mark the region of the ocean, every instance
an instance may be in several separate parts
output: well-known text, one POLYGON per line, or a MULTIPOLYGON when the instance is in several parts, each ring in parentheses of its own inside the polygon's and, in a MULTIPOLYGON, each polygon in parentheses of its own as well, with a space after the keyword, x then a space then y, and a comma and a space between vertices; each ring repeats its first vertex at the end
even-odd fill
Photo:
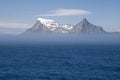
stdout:
POLYGON ((107 45, 101 44, 96 45, 88 44, 42 44, 21 45, 20 44, 8 45, 6 45, 8 44, 4 45, 0 45, 0 80, 120 80, 120 45, 114 44, 105 44, 107 45))

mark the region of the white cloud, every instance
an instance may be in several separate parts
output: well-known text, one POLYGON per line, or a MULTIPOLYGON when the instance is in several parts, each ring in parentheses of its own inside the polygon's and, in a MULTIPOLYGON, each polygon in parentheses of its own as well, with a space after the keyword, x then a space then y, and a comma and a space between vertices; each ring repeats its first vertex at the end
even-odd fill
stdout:
POLYGON ((0 22, 0 28, 26 28, 30 27, 30 25, 22 23, 16 23, 4 22, 0 22))
POLYGON ((81 15, 91 14, 93 13, 85 10, 75 9, 56 9, 58 10, 50 11, 46 14, 40 15, 41 16, 68 16, 81 15))
POLYGON ((31 25, 22 23, 18 23, 4 22, 0 22, 0 34, 19 34, 23 32, 27 29, 31 27, 31 25))

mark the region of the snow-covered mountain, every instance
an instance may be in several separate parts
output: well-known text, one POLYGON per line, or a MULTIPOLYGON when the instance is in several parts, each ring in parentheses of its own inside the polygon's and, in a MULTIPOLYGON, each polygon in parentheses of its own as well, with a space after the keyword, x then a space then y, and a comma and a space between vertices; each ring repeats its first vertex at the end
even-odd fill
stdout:
POLYGON ((29 33, 33 32, 37 33, 35 32, 44 33, 42 32, 47 33, 69 33, 73 27, 73 26, 65 24, 64 26, 64 24, 60 24, 56 22, 53 20, 49 20, 41 18, 38 18, 38 19, 34 26, 26 31, 27 32, 31 32, 29 33))
POLYGON ((94 25, 90 23, 89 23, 87 19, 84 19, 76 25, 74 26, 73 26, 66 24, 60 24, 53 20, 48 19, 38 18, 38 19, 34 26, 26 31, 25 33, 104 33, 105 31, 102 27, 94 25))

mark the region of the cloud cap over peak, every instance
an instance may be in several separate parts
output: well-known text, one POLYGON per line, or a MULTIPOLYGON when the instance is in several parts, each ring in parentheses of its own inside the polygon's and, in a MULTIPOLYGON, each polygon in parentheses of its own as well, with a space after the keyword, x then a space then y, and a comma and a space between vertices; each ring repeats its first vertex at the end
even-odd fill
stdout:
POLYGON ((41 16, 69 16, 82 15, 91 14, 93 13, 85 10, 75 9, 58 9, 56 10, 50 11, 46 14, 40 15, 41 16))

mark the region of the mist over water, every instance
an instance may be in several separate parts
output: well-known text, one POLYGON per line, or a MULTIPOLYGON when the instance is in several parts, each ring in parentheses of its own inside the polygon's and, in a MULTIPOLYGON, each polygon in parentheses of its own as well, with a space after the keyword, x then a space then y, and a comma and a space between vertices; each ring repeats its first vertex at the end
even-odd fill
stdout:
POLYGON ((1 35, 0 38, 0 44, 5 44, 9 43, 16 44, 23 44, 21 43, 26 44, 120 44, 120 34, 78 34, 80 35, 76 34, 77 35, 73 34, 75 35, 71 34, 63 34, 65 35, 61 34, 42 34, 38 35, 34 34, 29 35, 31 34, 27 35, 1 35))
POLYGON ((97 35, 93 34, 78 34, 80 35, 76 34, 72 35, 74 34, 69 35, 71 34, 63 34, 65 35, 61 34, 44 34, 38 35, 32 34, 30 35, 5 35, 7 36, 3 35, 0 35, 0 43, 3 44, 11 43, 18 44, 24 43, 25 45, 25 43, 28 44, 51 44, 49 43, 58 44, 63 44, 61 43, 66 44, 120 44, 120 34, 95 34, 97 35))

